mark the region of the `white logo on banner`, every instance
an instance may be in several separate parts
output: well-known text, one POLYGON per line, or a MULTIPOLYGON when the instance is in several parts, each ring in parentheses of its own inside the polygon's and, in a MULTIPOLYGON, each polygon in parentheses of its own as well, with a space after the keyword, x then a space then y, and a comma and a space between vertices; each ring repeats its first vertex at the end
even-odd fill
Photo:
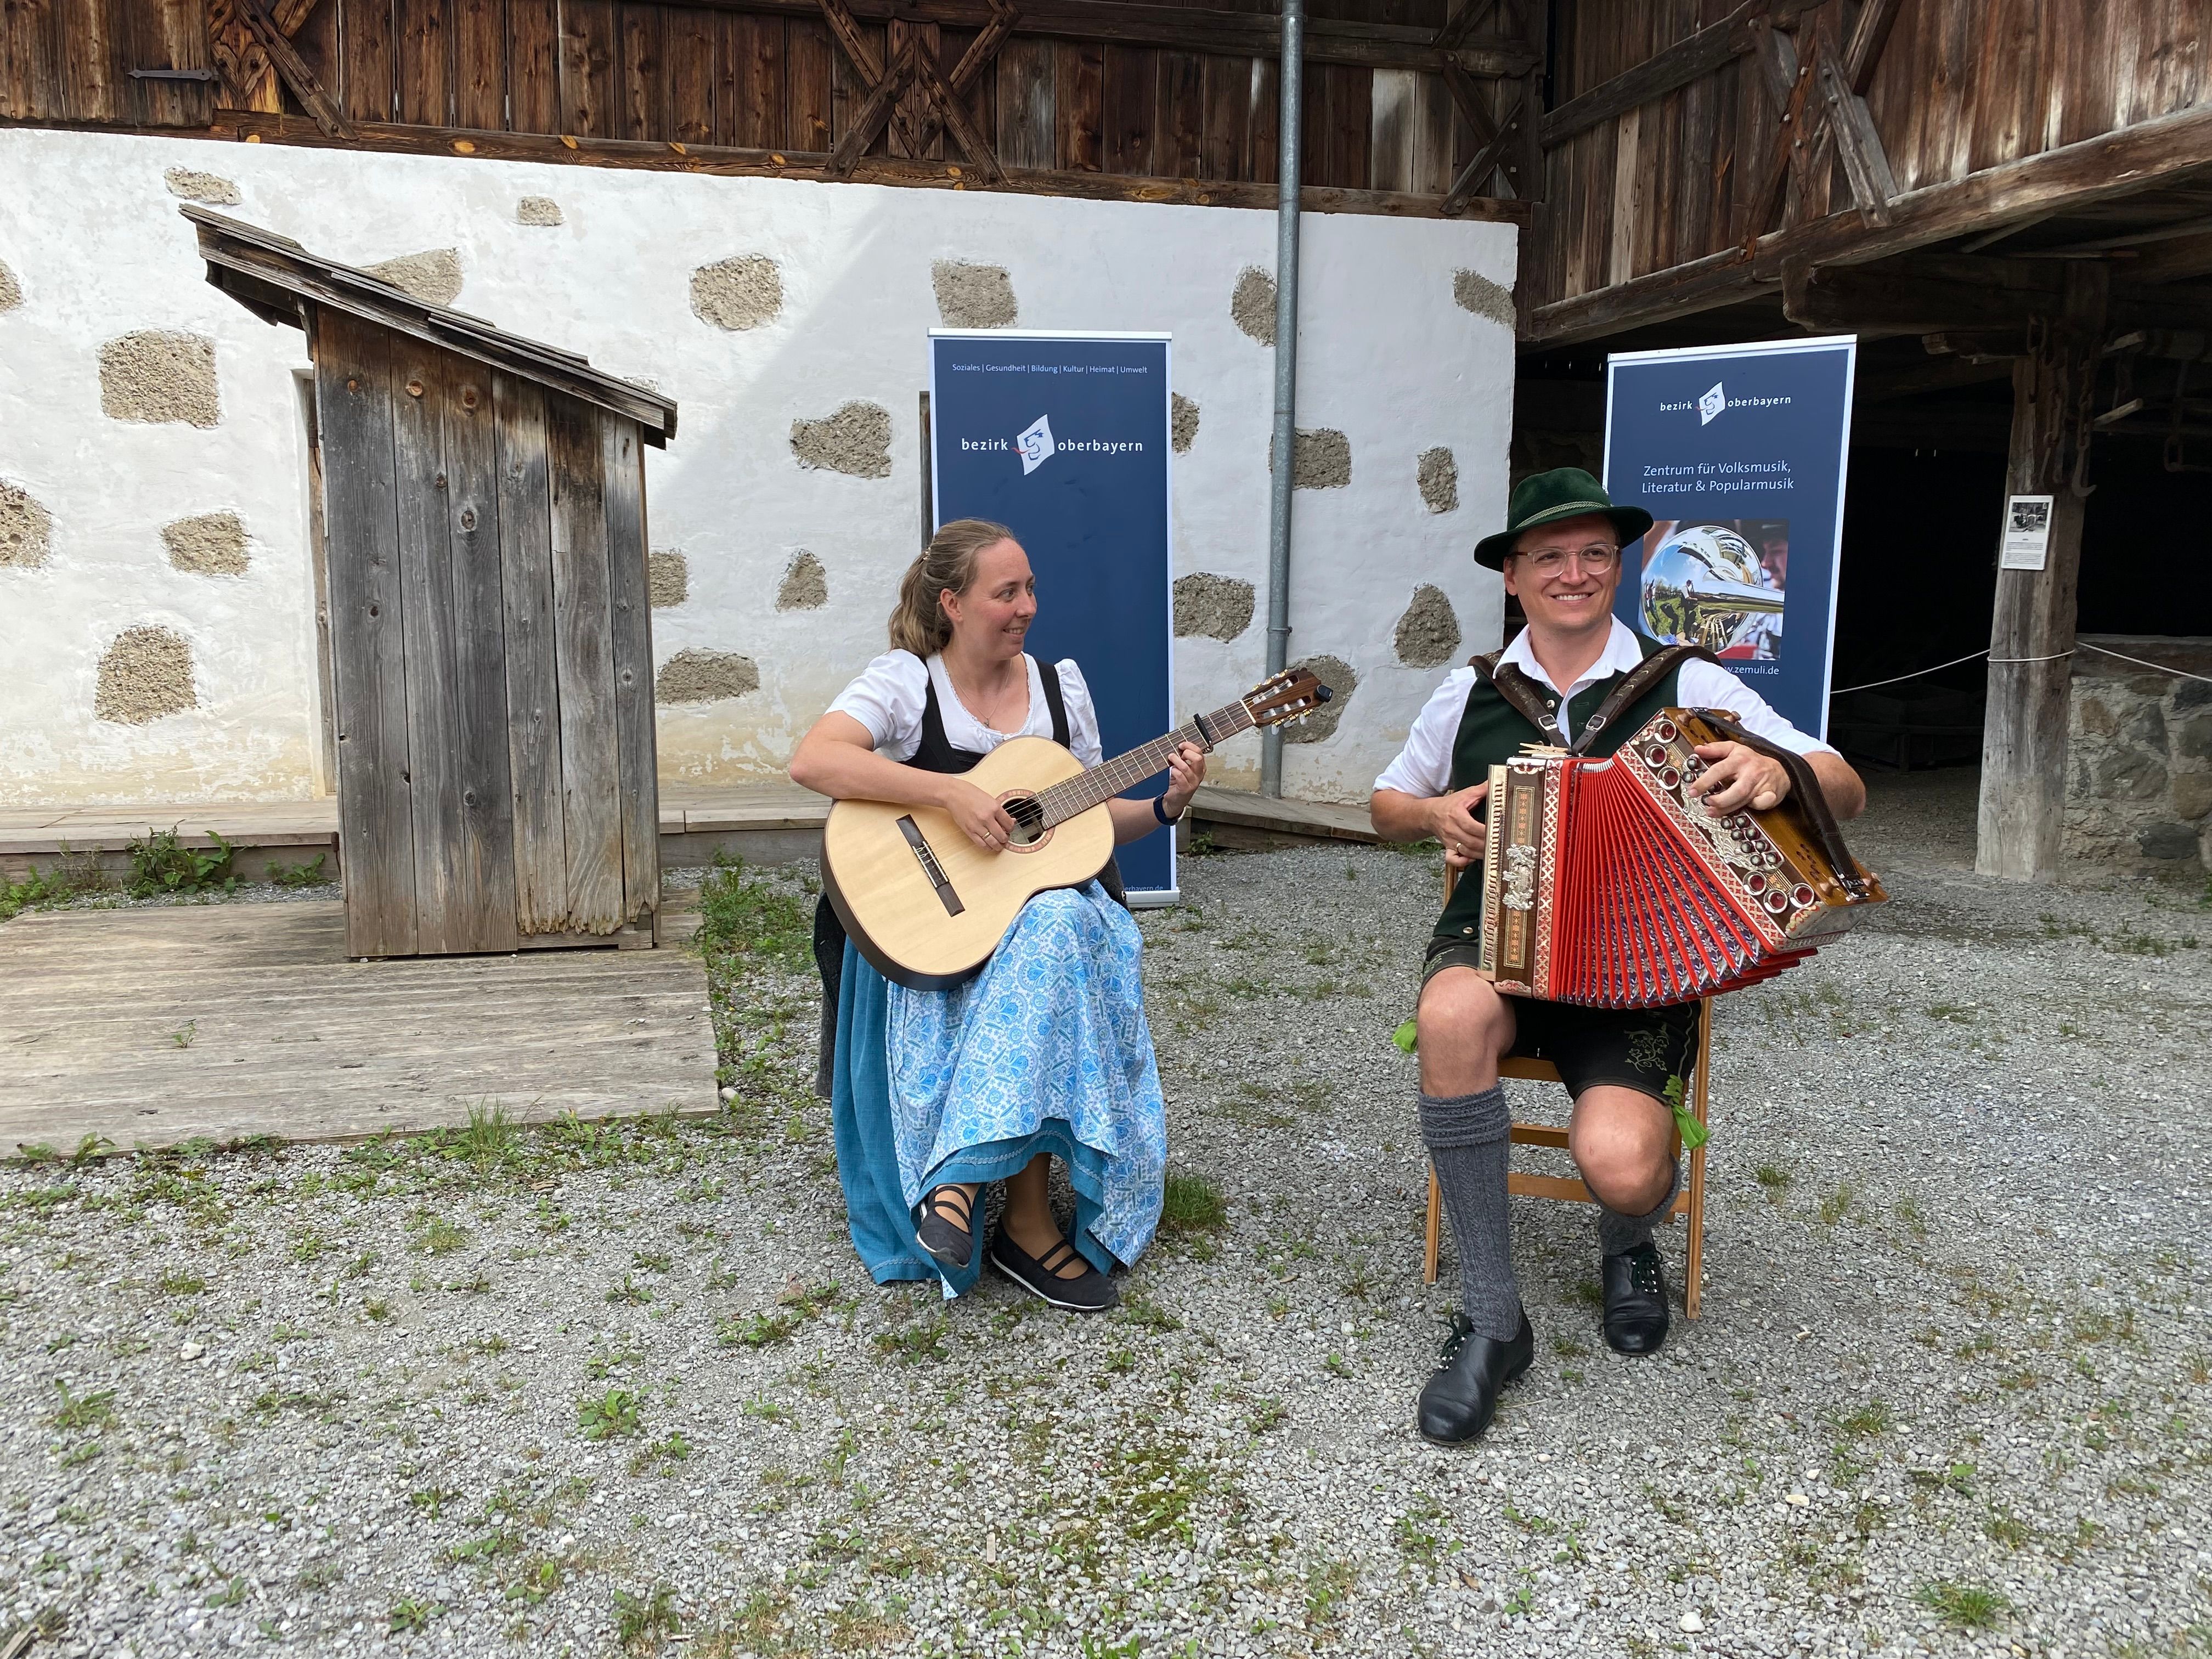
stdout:
POLYGON ((1042 416, 1016 437, 1016 446, 1021 454, 1024 476, 1029 475, 1057 452, 1048 416, 1042 416))
POLYGON ((1699 398, 1698 405, 1701 417, 1701 425, 1707 424, 1728 406, 1722 382, 1717 384, 1699 398))

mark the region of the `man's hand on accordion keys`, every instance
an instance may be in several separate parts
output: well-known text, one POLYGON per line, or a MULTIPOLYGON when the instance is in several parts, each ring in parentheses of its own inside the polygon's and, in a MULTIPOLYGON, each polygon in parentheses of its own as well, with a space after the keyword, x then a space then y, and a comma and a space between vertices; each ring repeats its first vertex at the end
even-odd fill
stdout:
POLYGON ((1486 823, 1474 812, 1486 799, 1490 786, 1486 783, 1436 798, 1431 801, 1432 831, 1443 846, 1447 864, 1455 870, 1463 870, 1481 859, 1487 837, 1486 823))
POLYGON ((1745 807, 1759 811, 1771 810, 1788 796, 1790 787, 1789 775, 1779 761, 1733 741, 1699 745, 1694 753, 1707 763, 1706 769, 1686 785, 1686 793, 1703 799, 1707 811, 1717 817, 1745 807))

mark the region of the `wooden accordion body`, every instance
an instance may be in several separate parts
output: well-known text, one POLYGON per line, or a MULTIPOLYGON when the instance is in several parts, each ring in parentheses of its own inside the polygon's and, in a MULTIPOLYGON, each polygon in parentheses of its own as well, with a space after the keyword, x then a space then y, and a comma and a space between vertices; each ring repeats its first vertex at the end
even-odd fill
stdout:
POLYGON ((1480 939, 1483 976, 1546 1000, 1611 1008, 1661 1006, 1725 993, 1773 975, 1850 926, 1866 906, 1887 898, 1878 880, 1846 852, 1822 801, 1805 802, 1797 787, 1775 809, 1712 817, 1685 789, 1705 768, 1695 748, 1743 735, 1724 716, 1670 707, 1607 757, 1587 758, 1537 746, 1491 770, 1480 939))

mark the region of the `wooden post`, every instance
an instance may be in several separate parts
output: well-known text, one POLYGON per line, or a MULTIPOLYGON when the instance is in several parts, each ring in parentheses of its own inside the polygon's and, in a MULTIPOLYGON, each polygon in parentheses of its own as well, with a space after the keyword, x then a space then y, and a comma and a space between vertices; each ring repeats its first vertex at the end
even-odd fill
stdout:
POLYGON ((2053 495, 2046 563, 2041 571, 1999 570, 1994 610, 1978 824, 1977 872, 2028 882, 2054 879, 2062 852, 2070 666, 2076 619, 2076 589, 2084 500, 2073 490, 2075 446, 2087 444, 2085 376, 2092 385, 2099 366, 2109 278, 2101 264, 2069 263, 2062 306, 2041 350, 2018 360, 2014 369, 2014 403, 2007 478, 2008 494, 2053 495))

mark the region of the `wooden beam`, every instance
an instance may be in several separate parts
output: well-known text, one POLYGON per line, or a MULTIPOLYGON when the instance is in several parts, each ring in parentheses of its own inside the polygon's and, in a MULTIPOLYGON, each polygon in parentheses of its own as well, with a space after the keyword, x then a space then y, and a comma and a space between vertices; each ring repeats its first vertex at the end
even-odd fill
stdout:
MULTIPOLYGON (((829 154, 711 146, 361 123, 350 144, 329 139, 305 118, 223 111, 216 125, 192 137, 400 154, 602 167, 714 176, 780 178, 842 182, 848 176, 831 172, 829 154)), ((990 188, 1023 194, 1063 196, 1085 199, 1273 210, 1280 198, 1277 184, 1156 178, 1056 170, 1009 168, 1002 182, 988 186, 964 163, 933 162, 885 156, 863 156, 848 178, 854 182, 957 191, 990 188)), ((1441 219, 1443 196, 1307 185, 1300 192, 1301 211, 1441 219)), ((1463 204, 1461 217, 1525 225, 1531 213, 1528 202, 1475 198, 1463 204)))
MULTIPOLYGON (((349 139, 354 136, 351 125, 267 9, 264 0, 236 0, 239 14, 264 49, 276 71, 323 132, 331 137, 349 139)), ((312 6, 295 5, 290 9, 302 22, 312 6)))
POLYGON ((1475 196, 1518 144, 1518 127, 1526 112, 1518 101, 1509 106, 1487 142, 1484 143, 1456 178, 1446 195, 1442 210, 1448 216, 1456 216, 1466 203, 1475 196))
MULTIPOLYGON (((895 105, 911 70, 912 49, 910 41, 902 46, 889 65, 869 76, 866 60, 856 55, 853 59, 855 68, 869 83, 870 92, 829 159, 828 171, 848 178, 885 124, 895 118, 895 105)), ((836 9, 835 0, 822 0, 825 15, 836 9)))
POLYGON ((1863 98, 1852 90, 1848 75, 1832 53, 1821 52, 1815 72, 1828 112, 1826 131, 1835 145, 1862 220, 1869 226, 1883 226, 1890 222, 1889 201, 1899 192, 1896 180, 1863 98))
POLYGON ((1749 198, 1741 234, 1747 241, 1764 234, 1784 204, 1789 178, 1794 173, 1799 180, 1801 199, 1812 193, 1813 178, 1807 117, 1815 82, 1813 62, 1799 60, 1794 43, 1762 17, 1754 20, 1758 54, 1781 112, 1749 198))
MULTIPOLYGON (((973 40, 949 76, 944 77, 945 92, 953 102, 963 98, 971 82, 995 59, 1018 22, 1018 12, 1010 0, 1002 0, 994 9, 994 21, 973 40)), ((994 183, 1004 176, 994 150, 975 131, 963 108, 960 118, 969 134, 974 137, 975 147, 969 151, 969 160, 983 168, 994 183)), ((939 130, 950 118, 945 112, 935 107, 925 120, 913 154, 927 157, 939 130)), ((969 140, 955 131, 964 149, 969 149, 969 140)), ((935 79, 935 64, 926 64, 935 79)))
POLYGON ((1869 336, 1934 333, 1959 330, 2025 329, 2032 318, 2055 313, 2060 302, 2055 291, 1972 283, 1902 273, 1894 269, 1840 265, 1814 267, 1794 262, 1783 269, 1784 309, 1790 320, 1812 331, 1854 332, 1869 336))
POLYGON ((934 137, 934 129, 939 121, 950 128, 970 162, 982 173, 987 183, 994 184, 1003 181, 1004 173, 988 140, 977 131, 956 88, 950 86, 927 53, 918 50, 910 54, 913 70, 921 82, 934 110, 934 119, 924 123, 924 133, 917 153, 925 155, 934 137))
POLYGON ((1864 0, 1844 49, 1845 80, 1852 94, 1863 99, 1901 9, 1902 0, 1864 0))
POLYGON ((1540 128, 1540 142, 1544 149, 1554 149, 1575 136, 1713 73, 1753 48, 1753 19, 1764 16, 1763 0, 1746 0, 1735 11, 1545 114, 1540 128))
POLYGON ((1739 247, 1534 309, 1522 340, 1526 348, 1565 344, 1759 297, 1778 286, 1785 263, 1799 260, 1815 265, 1868 263, 2016 221, 2065 212, 2212 173, 2212 104, 2199 106, 1900 195, 1893 201, 1890 224, 1869 228, 1854 212, 1761 236, 1748 258, 1739 247))
POLYGON ((2118 272, 2132 283, 2158 284, 2212 276, 2212 228, 2197 234, 2165 240, 2142 250, 2118 272))
POLYGON ((2078 459, 2091 439, 2079 422, 2095 378, 2105 320, 2108 275, 2098 265, 2072 265, 2066 270, 2063 325, 2051 330, 2048 349, 2018 362, 2014 371, 2014 404, 2007 476, 2008 494, 2052 495, 2045 568, 2037 571, 1999 569, 1992 626, 1976 853, 1977 873, 2025 881, 2053 880, 2061 864, 2069 732, 2069 655, 2075 646, 2077 579, 2086 489, 2080 489, 2078 459))

